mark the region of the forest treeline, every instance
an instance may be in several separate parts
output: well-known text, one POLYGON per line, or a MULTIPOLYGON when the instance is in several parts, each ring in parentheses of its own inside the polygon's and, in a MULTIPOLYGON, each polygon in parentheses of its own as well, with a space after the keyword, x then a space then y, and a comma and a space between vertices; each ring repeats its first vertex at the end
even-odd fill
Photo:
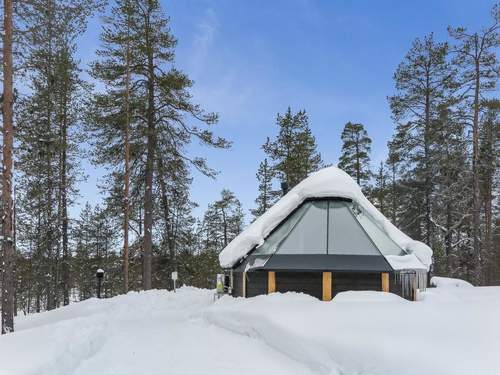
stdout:
MULTIPOLYGON (((263 213, 286 191, 329 162, 322 159, 305 110, 278 109, 275 129, 261 145, 265 157, 257 170, 258 192, 248 218, 235 193, 225 189, 199 219, 192 212, 197 205, 190 196, 193 169, 213 179, 217 173, 204 157, 186 152, 190 143, 196 141, 210 148, 229 149, 232 142, 213 133, 219 115, 196 104, 190 92, 194 83, 175 63, 176 39, 169 27, 169 18, 157 0, 116 0, 108 4, 97 0, 4 0, 2 95, 3 156, 2 203, 3 210, 2 249, 2 313, 3 333, 13 330, 12 314, 48 310, 96 295, 96 269, 105 269, 103 295, 107 297, 133 290, 171 287, 170 272, 177 270, 182 284, 212 288, 219 268, 218 253, 251 221, 263 213), (101 187, 104 197, 100 206, 85 205, 78 217, 70 217, 68 211, 77 203, 79 184, 85 179, 82 164, 86 159, 108 171, 101 187), (77 58, 80 36, 85 32, 89 18, 103 13, 99 47, 91 64, 85 67, 77 58)), ((480 31, 449 27, 449 41, 437 41, 432 33, 414 41, 394 74, 395 93, 388 98, 395 126, 394 136, 388 141, 388 159, 373 167, 370 162, 371 140, 364 126, 354 119, 346 124, 341 135, 343 145, 338 166, 350 174, 379 209, 409 236, 428 243, 434 250, 436 274, 464 278, 478 284, 500 284, 500 261, 498 199, 499 107, 495 92, 500 68, 497 62, 499 7, 493 7, 491 20, 480 31)))

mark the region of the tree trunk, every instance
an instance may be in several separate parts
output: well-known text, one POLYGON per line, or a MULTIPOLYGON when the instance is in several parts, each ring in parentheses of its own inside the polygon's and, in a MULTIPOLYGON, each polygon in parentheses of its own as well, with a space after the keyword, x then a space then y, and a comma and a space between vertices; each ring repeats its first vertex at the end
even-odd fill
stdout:
POLYGON ((144 214, 144 229, 143 252, 143 290, 151 289, 151 281, 152 277, 151 272, 152 242, 152 219, 153 213, 152 194, 155 152, 155 144, 154 93, 154 77, 155 79, 154 69, 153 52, 151 42, 149 39, 149 14, 146 20, 146 45, 148 56, 148 63, 147 67, 148 71, 147 96, 148 96, 147 119, 147 153, 145 179, 144 214))
POLYGON ((451 229, 453 224, 452 209, 451 201, 446 203, 446 226, 445 243, 446 265, 446 276, 451 278, 452 274, 452 249, 453 251, 452 244, 452 233, 451 229))
POLYGON ((474 95, 472 144, 473 142, 472 169, 472 178, 473 210, 472 216, 473 226, 472 230, 473 238, 474 264, 475 268, 474 275, 477 283, 481 283, 481 256, 480 233, 480 197, 479 174, 479 120, 480 72, 479 61, 476 60, 475 71, 475 86, 474 95))
MULTIPOLYGON (((47 54, 45 77, 47 81, 47 108, 46 139, 41 139, 46 149, 47 187, 46 191, 47 195, 46 208, 46 222, 45 222, 47 234, 46 241, 46 256, 48 265, 45 271, 48 276, 44 276, 46 284, 46 306, 47 310, 51 310, 55 308, 55 303, 56 283, 54 282, 56 273, 55 257, 53 251, 53 195, 52 156, 51 146, 53 141, 52 136, 51 126, 53 114, 52 97, 54 91, 53 63, 52 41, 53 43, 52 25, 49 21, 48 27, 49 43, 47 54)), ((54 12, 53 4, 51 4, 52 9, 48 10, 54 12)))
POLYGON ((3 252, 3 256, 2 305, 2 334, 14 331, 14 267, 15 257, 13 245, 12 200, 12 184, 13 150, 13 66, 12 57, 13 7, 12 0, 4 0, 4 27, 3 50, 3 103, 2 107, 3 117, 3 163, 2 186, 3 221, 2 220, 3 252))
POLYGON ((65 98, 63 106, 63 118, 61 124, 61 136, 62 140, 61 159, 61 186, 60 186, 62 217, 62 275, 63 297, 63 305, 69 305, 70 279, 70 256, 68 246, 68 223, 67 200, 67 126, 68 128, 67 119, 67 110, 66 91, 63 95, 65 98))
POLYGON ((425 118, 424 141, 424 160, 425 176, 424 181, 425 205, 426 239, 426 243, 428 246, 432 246, 431 242, 432 236, 431 207, 431 202, 432 186, 430 166, 431 165, 430 156, 430 149, 431 141, 430 137, 431 133, 430 102, 430 80, 429 73, 427 73, 427 87, 425 99, 425 118))
POLYGON ((157 159, 158 169, 158 180, 160 187, 161 200, 165 223, 165 232, 169 251, 170 261, 171 259, 173 269, 177 270, 176 256, 175 249, 173 241, 173 236, 170 217, 166 185, 164 180, 165 176, 164 168, 162 159, 158 157, 157 159))
MULTIPOLYGON (((125 120, 124 143, 124 149, 125 153, 124 157, 125 161, 124 188, 124 208, 123 206, 124 215, 123 228, 124 232, 123 255, 123 283, 124 293, 127 293, 129 289, 129 213, 130 215, 129 188, 130 170, 129 163, 130 157, 129 138, 130 116, 130 50, 129 35, 127 35, 126 60, 125 91, 125 120)), ((128 18, 128 23, 130 23, 130 15, 128 18)))

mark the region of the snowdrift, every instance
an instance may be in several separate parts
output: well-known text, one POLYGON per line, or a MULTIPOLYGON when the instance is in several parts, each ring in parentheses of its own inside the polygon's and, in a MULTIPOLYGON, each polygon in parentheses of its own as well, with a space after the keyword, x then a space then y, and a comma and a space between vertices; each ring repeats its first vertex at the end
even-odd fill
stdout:
POLYGON ((466 288, 433 288, 422 294, 422 302, 409 302, 388 293, 372 292, 349 292, 340 294, 330 302, 321 302, 312 297, 294 293, 265 295, 247 299, 226 297, 214 302, 213 291, 182 287, 178 292, 156 291, 134 293, 105 300, 92 299, 50 312, 16 318, 16 333, 0 337, 0 375, 113 375, 160 374, 183 375, 200 374, 245 375, 249 374, 302 375, 318 374, 331 375, 422 375, 489 375, 498 374, 498 354, 500 350, 500 287, 466 288))

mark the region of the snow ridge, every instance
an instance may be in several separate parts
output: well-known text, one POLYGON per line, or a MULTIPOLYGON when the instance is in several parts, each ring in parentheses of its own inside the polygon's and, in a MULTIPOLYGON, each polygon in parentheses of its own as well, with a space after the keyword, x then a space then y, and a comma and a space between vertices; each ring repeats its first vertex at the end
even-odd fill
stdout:
MULTIPOLYGON (((158 290, 124 295, 104 300, 91 299, 52 311, 16 319, 17 332, 0 337, 0 375, 125 375, 148 374, 196 375, 203 374, 232 375, 253 375, 257 373, 283 375, 468 375, 472 374, 491 375, 498 373, 500 291, 500 287, 447 287, 431 288, 422 293, 420 302, 408 302, 395 295, 379 292, 350 292, 338 294, 331 302, 322 302, 310 296, 294 293, 264 295, 248 299, 224 297, 214 302, 214 291, 183 287, 176 293, 158 290)), ((457 284, 456 280, 440 280, 446 284, 457 284)))

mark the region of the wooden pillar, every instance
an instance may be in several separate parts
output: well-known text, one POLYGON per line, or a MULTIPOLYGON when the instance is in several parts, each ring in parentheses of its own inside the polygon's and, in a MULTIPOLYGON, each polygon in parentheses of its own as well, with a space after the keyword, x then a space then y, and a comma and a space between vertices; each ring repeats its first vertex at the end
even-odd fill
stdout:
POLYGON ((243 272, 242 287, 242 297, 246 297, 246 272, 243 272))
POLYGON ((275 271, 269 271, 268 274, 268 294, 276 292, 276 278, 275 271))
POLYGON ((323 272, 322 291, 322 300, 325 301, 330 301, 332 298, 332 273, 330 272, 323 272))
POLYGON ((382 290, 384 292, 389 292, 389 273, 385 272, 381 274, 381 278, 382 290))

